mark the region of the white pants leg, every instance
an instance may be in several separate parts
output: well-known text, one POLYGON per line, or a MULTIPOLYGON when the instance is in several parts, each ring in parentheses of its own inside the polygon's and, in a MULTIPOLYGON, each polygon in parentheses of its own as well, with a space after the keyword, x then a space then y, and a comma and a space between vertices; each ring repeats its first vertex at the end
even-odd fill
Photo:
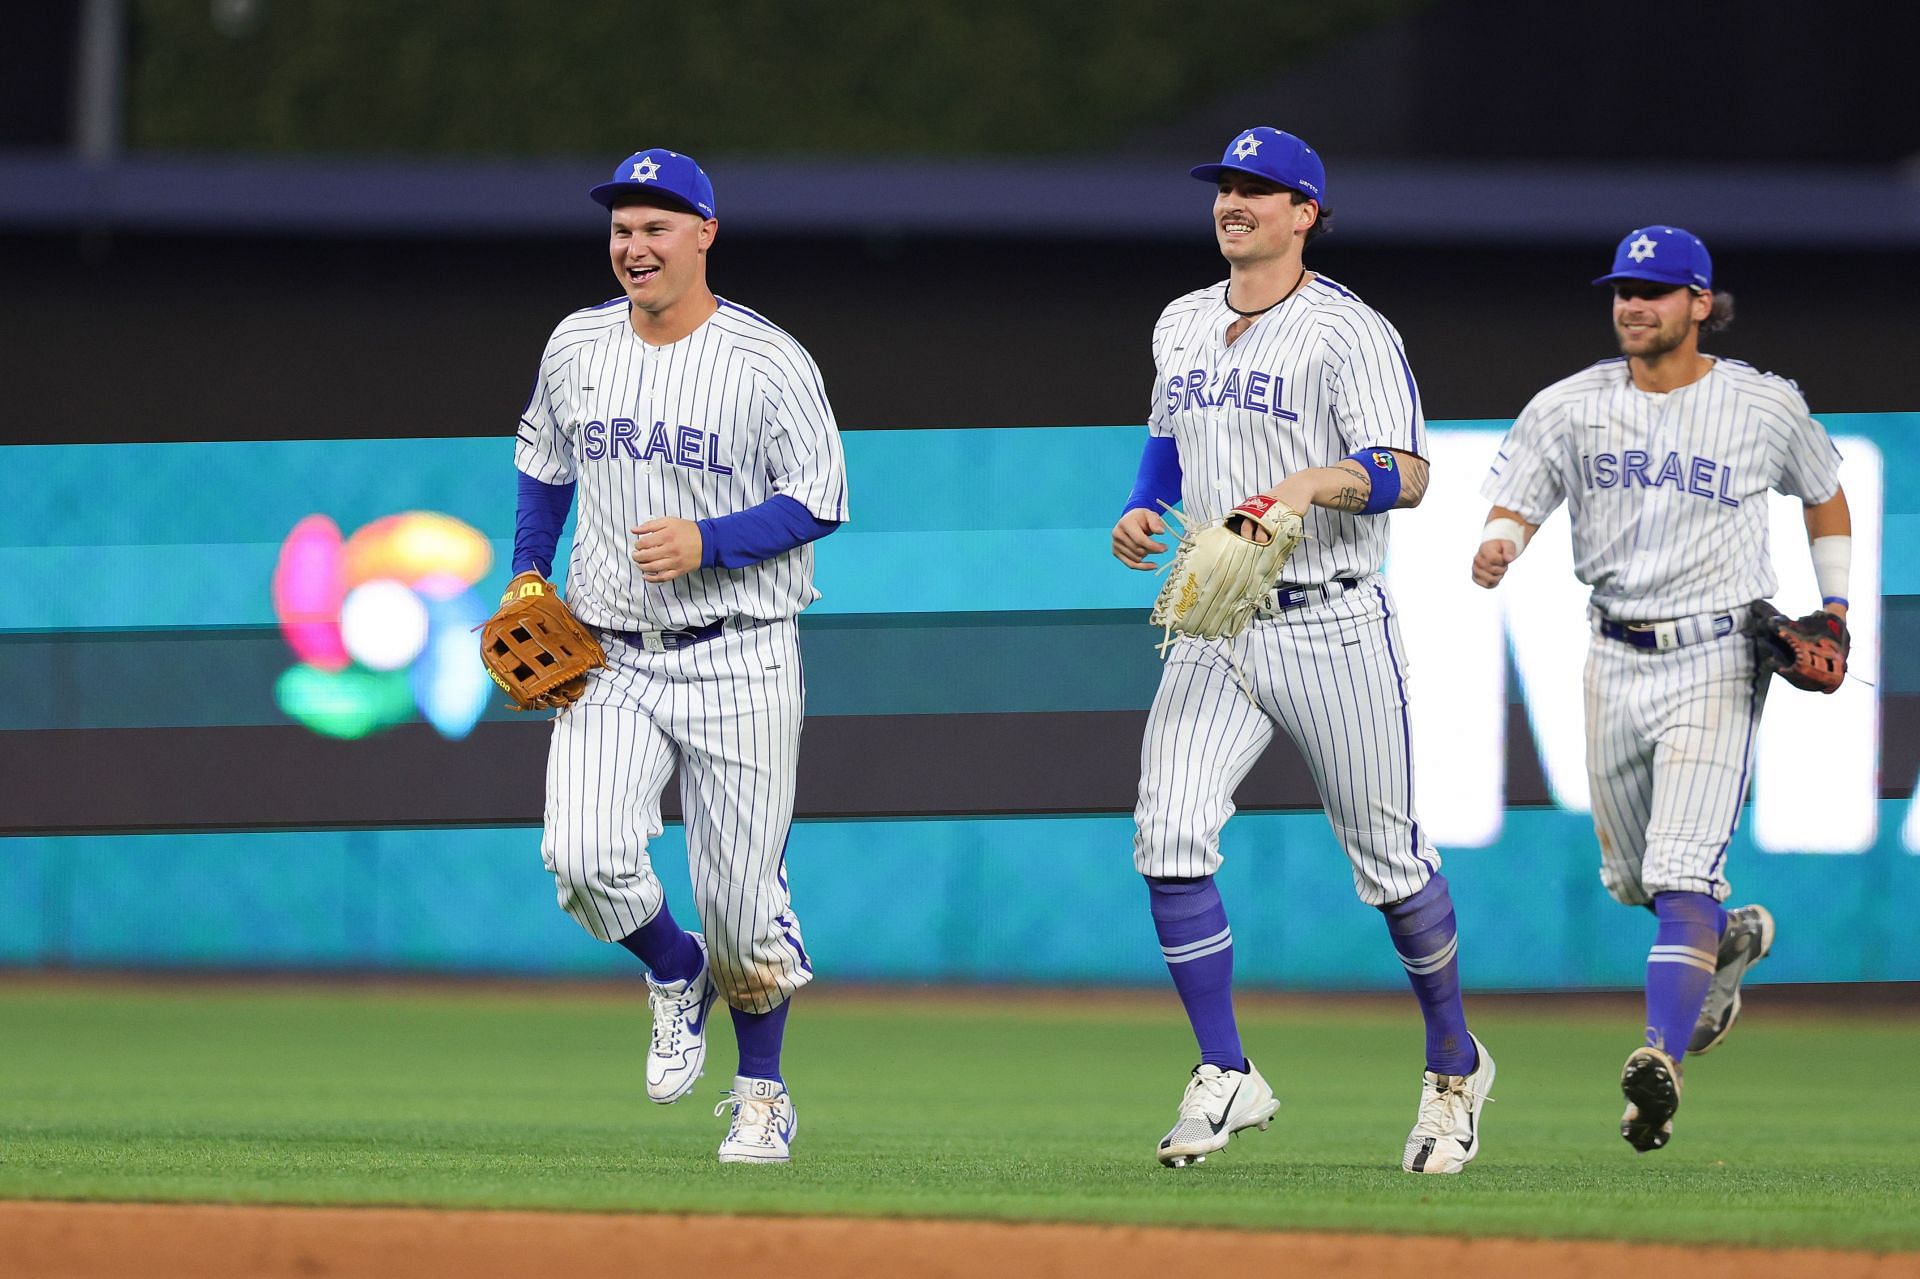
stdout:
POLYGON ((716 983, 731 1006, 754 1012, 769 1012, 812 979, 812 968, 790 900, 784 857, 794 806, 804 687, 795 625, 786 621, 728 634, 699 647, 701 674, 678 683, 671 726, 681 751, 681 789, 694 894, 707 934, 716 983))
POLYGON ((1725 858, 1751 778, 1753 742, 1767 691, 1767 681, 1757 678, 1750 640, 1736 635, 1684 648, 1650 652, 1596 635, 1587 664, 1588 764, 1596 829, 1602 846, 1602 883, 1623 904, 1645 904, 1660 892, 1698 892, 1725 901, 1729 894, 1725 858))
POLYGON ((1217 871, 1219 831, 1234 810, 1231 795, 1280 727, 1293 739, 1310 769, 1330 823, 1351 864, 1357 896, 1369 905, 1385 905, 1417 893, 1440 866, 1433 844, 1415 816, 1404 650, 1390 596, 1377 575, 1324 603, 1309 604, 1254 623, 1236 642, 1181 640, 1173 649, 1148 721, 1136 826, 1135 866, 1149 876, 1199 876, 1217 871), (1251 700, 1232 666, 1230 647, 1253 691, 1251 700))
POLYGON ((648 843, 661 832, 660 795, 676 761, 679 765, 690 874, 716 982, 730 1005, 751 1011, 768 1012, 812 978, 812 967, 790 904, 784 852, 792 816, 804 694, 796 626, 787 621, 732 630, 702 644, 655 654, 614 637, 606 639, 609 667, 591 674, 585 696, 557 717, 549 762, 544 860, 558 881, 560 905, 595 936, 611 942, 629 934, 656 914, 664 897, 648 859, 648 843))
POLYGON ((636 674, 614 667, 590 673, 588 693, 556 716, 550 741, 542 850, 546 868, 556 879, 559 906, 600 941, 616 941, 633 933, 657 914, 665 897, 649 861, 649 845, 662 831, 660 796, 675 763, 675 746, 636 696, 636 674))
POLYGON ((1221 829, 1235 810, 1232 794, 1273 738, 1274 726, 1266 712, 1247 698, 1221 645, 1182 639, 1171 650, 1149 715, 1142 744, 1142 767, 1136 810, 1135 867, 1143 876, 1193 878, 1213 875, 1222 863, 1219 847, 1221 829))

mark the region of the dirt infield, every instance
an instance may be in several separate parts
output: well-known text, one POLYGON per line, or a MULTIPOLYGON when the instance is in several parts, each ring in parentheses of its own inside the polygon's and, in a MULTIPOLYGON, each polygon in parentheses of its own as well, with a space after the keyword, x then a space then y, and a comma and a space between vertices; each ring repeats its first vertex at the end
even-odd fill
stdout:
POLYGON ((1817 1250, 1770 1251, 1593 1242, 1246 1233, 1110 1227, 845 1219, 790 1219, 368 1209, 314 1209, 0 1202, 0 1276, 69 1279, 259 1276, 263 1279, 314 1279, 325 1276, 490 1279, 544 1274, 681 1273, 712 1276, 780 1274, 787 1279, 822 1279, 869 1275, 903 1279, 989 1275, 1015 1279, 1095 1275, 1102 1279, 1160 1279, 1182 1273, 1302 1274, 1332 1278, 1402 1274, 1428 1279, 1598 1279, 1626 1274, 1685 1274, 1691 1279, 1741 1279, 1817 1275, 1824 1279, 1920 1277, 1920 1254, 1875 1254, 1817 1250))

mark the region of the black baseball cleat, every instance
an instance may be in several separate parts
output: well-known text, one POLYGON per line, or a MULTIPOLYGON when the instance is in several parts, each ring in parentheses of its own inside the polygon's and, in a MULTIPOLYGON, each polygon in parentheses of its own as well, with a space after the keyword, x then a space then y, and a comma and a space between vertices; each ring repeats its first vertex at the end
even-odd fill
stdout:
POLYGON ((1672 1119, 1681 1102, 1682 1070, 1665 1052, 1652 1047, 1642 1047, 1630 1054, 1622 1069, 1621 1088, 1628 1103, 1621 1121, 1621 1136, 1638 1151, 1644 1153, 1664 1147, 1672 1136, 1672 1119))
POLYGON ((1742 1005, 1740 985, 1747 971, 1769 953, 1775 934, 1774 918, 1764 906, 1753 904, 1728 912, 1727 923, 1718 945, 1715 975, 1688 1043, 1687 1052, 1697 1055, 1711 1050, 1723 1041, 1740 1015, 1742 1005))

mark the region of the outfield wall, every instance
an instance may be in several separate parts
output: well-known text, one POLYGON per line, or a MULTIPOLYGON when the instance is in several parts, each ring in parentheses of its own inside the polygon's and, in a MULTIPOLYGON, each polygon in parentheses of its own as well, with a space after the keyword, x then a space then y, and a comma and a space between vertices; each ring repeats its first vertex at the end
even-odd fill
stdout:
MULTIPOLYGON (((327 513, 346 531, 400 510, 439 510, 480 528, 496 551, 482 594, 504 583, 513 517, 510 440, 474 439, 0 448, 10 496, 0 514, 0 569, 15 590, 0 640, 19 685, 0 717, 0 964, 595 973, 631 967, 623 952, 595 944, 555 909, 537 848, 545 724, 495 709, 457 741, 415 721, 355 742, 318 737, 280 712, 271 690, 294 658, 276 626, 268 588, 283 537, 306 514, 327 513)), ((1139 427, 849 433, 853 522, 819 546, 820 603, 803 618, 810 714, 789 864, 808 945, 826 974, 873 980, 1158 981, 1162 970, 1128 851, 1139 736, 1158 670, 1144 613, 1154 583, 1110 560, 1106 536, 1138 455, 1139 427)), ((1503 422, 1435 423, 1435 479, 1423 508, 1397 514, 1390 574, 1408 628, 1422 812, 1442 842, 1466 934, 1468 980, 1493 988, 1635 983, 1648 931, 1600 890, 1581 774, 1577 689, 1583 622, 1558 517, 1498 594, 1478 592, 1465 577, 1484 507, 1474 490, 1503 422)), ((1825 416, 1842 445, 1863 549, 1856 557, 1856 671, 1869 679, 1828 700, 1777 692, 1763 727, 1753 805, 1729 855, 1737 900, 1767 900, 1782 922, 1768 981, 1920 980, 1920 944, 1901 923, 1920 883, 1920 826, 1911 805, 1920 739, 1920 413, 1825 416)), ((1403 980, 1372 913, 1360 907, 1297 755, 1281 743, 1242 787, 1223 874, 1246 980, 1284 988, 1395 986, 1403 980)), ((1785 607, 1812 600, 1796 503, 1774 502, 1785 607)), ((657 850, 677 914, 692 916, 677 825, 657 850)))

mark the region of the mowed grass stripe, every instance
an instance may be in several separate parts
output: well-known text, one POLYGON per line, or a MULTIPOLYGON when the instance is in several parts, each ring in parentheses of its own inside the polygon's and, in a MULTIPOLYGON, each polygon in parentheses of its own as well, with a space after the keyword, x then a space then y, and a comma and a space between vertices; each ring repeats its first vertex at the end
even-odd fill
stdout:
POLYGON ((732 1073, 732 1033, 718 1017, 708 1074, 690 1098, 671 1108, 648 1105, 640 1082, 647 1023, 639 989, 626 1001, 564 988, 497 995, 340 990, 0 989, 0 1197, 970 1217, 1894 1248, 1920 1247, 1920 1123, 1902 1080, 1920 1049, 1920 1023, 1882 1016, 1808 1016, 1769 1009, 1763 990, 1725 1048, 1689 1065, 1686 1099, 1669 1149, 1637 1156, 1617 1137, 1619 1064, 1638 1037, 1632 1012, 1489 1002, 1473 1018, 1500 1065, 1481 1158, 1458 1178, 1405 1176, 1396 1161, 1415 1108, 1422 1039, 1411 1001, 1248 1008, 1246 1043, 1285 1103, 1270 1132, 1245 1135, 1201 1168, 1171 1173, 1152 1160, 1192 1061, 1187 1031, 1170 994, 1086 1002, 801 998, 785 1063, 801 1117, 794 1166, 721 1168, 712 1157, 725 1123, 710 1112, 732 1073))

